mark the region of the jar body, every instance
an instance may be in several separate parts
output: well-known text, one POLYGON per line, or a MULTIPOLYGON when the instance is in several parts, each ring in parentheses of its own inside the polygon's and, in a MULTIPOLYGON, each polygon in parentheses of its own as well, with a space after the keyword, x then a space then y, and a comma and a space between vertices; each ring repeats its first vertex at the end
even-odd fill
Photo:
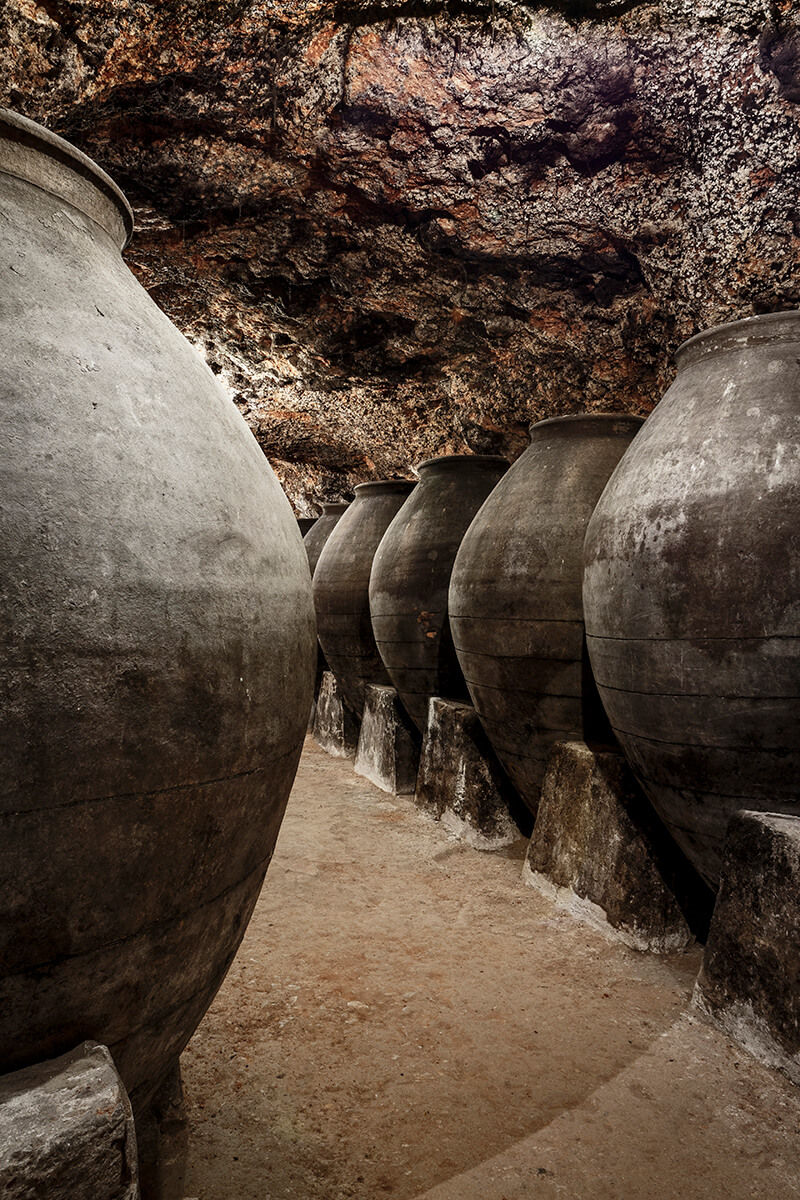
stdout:
POLYGON ((642 424, 639 419, 613 415, 588 415, 545 420, 531 428, 531 445, 515 463, 476 516, 462 542, 453 571, 450 589, 451 623, 455 645, 472 700, 496 752, 524 802, 535 816, 547 757, 554 740, 604 741, 605 724, 585 660, 581 588, 583 539, 590 515, 612 471, 642 424))
MULTIPOLYGON (((342 516, 349 506, 347 503, 324 503, 323 512, 303 539, 306 551, 311 578, 313 579, 319 557, 328 539, 342 516)), ((314 701, 318 696, 323 674, 329 668, 324 654, 318 644, 314 690, 314 701)))
POLYGON ((433 459, 419 466, 420 481, 387 530, 375 556, 370 579, 370 607, 376 643, 390 679, 406 709, 420 732, 426 732, 429 697, 436 696, 456 700, 468 700, 468 693, 454 649, 448 617, 448 592, 451 572, 461 540, 477 511, 509 467, 503 458, 464 455, 433 459))
POLYGON ((328 539, 342 516, 349 506, 347 503, 324 503, 323 512, 306 534, 303 539, 311 575, 313 577, 319 557, 328 539))
POLYGON ((800 399, 798 392, 800 313, 783 313, 753 318, 701 334, 678 351, 679 373, 602 496, 586 535, 584 584, 588 647, 600 693, 615 732, 651 801, 682 849, 710 885, 717 886, 728 819, 739 808, 800 813, 800 399))
POLYGON ((225 976, 257 899, 299 759, 313 684, 314 626, 306 557, 291 508, 240 414, 195 351, 162 313, 123 263, 113 223, 81 199, 96 182, 76 151, 31 123, 0 113, 2 325, 0 486, 8 499, 2 523, 2 662, 4 787, 0 808, 0 906, 5 914, 0 944, 0 1072, 49 1057, 92 1037, 109 1046, 136 1109, 143 1105, 175 1062, 225 976))
POLYGON ((356 487, 354 501, 341 517, 322 550, 315 568, 313 584, 319 642, 326 660, 337 681, 345 704, 357 719, 361 718, 365 701, 365 687, 374 684, 389 686, 390 682, 375 643, 369 610, 369 579, 375 553, 386 530, 415 485, 408 481, 372 481, 356 487))

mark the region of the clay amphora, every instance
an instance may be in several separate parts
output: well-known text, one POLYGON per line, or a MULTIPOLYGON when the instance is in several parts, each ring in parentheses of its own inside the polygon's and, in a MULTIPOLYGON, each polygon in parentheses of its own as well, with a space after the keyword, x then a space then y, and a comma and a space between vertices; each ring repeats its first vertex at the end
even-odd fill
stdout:
POLYGON ((297 522, 301 535, 305 539, 306 535, 317 522, 318 518, 314 517, 310 518, 302 517, 297 517, 297 522))
POLYGON ((375 684, 388 686, 390 681, 375 645, 369 611, 369 579, 374 555, 387 528, 415 485, 403 480, 365 482, 355 487, 355 499, 340 519, 319 556, 314 573, 313 584, 319 643, 338 684, 344 702, 355 717, 360 719, 365 701, 365 686, 375 684))
POLYGON ((531 443, 482 507, 463 539, 453 571, 450 590, 450 617, 454 642, 473 702, 495 750, 523 800, 535 816, 547 757, 553 741, 574 739, 607 742, 607 727, 585 663, 581 590, 583 541, 587 522, 612 471, 642 423, 638 418, 602 414, 571 416, 542 421, 531 427, 531 443))
POLYGON ((327 541, 341 517, 346 511, 349 506, 349 502, 322 503, 323 514, 316 520, 312 528, 306 533, 304 540, 311 576, 313 577, 319 557, 327 541))
MULTIPOLYGON (((326 503, 322 504, 323 512, 303 539, 308 559, 309 568, 312 579, 322 550, 340 518, 349 506, 349 502, 326 503)), ((318 696, 323 674, 329 667, 324 654, 318 645, 314 690, 315 701, 318 696)))
POLYGON ((239 412, 204 363, 129 272, 120 254, 133 227, 128 203, 109 177, 69 144, 21 117, 0 110, 0 291, 2 435, 0 439, 2 635, 0 641, 2 792, 0 807, 0 1073, 60 1054, 88 1038, 108 1045, 138 1113, 176 1061, 228 970, 258 896, 296 769, 310 706, 314 655, 313 608, 305 552, 292 510, 239 412))
POLYGON ((712 887, 718 884, 722 847, 729 818, 738 809, 800 813, 800 312, 790 312, 756 317, 706 331, 684 344, 677 353, 678 375, 619 466, 595 511, 586 538, 585 604, 588 647, 601 696, 615 732, 650 799, 686 855, 712 887))
POLYGON ((452 455, 427 460, 416 467, 420 482, 391 523, 375 555, 370 582, 370 604, 375 640, 391 681, 417 728, 424 734, 426 726, 430 696, 469 701, 467 690, 454 650, 448 618, 448 590, 452 568, 460 543, 473 517, 510 465, 505 459, 493 456, 452 455))

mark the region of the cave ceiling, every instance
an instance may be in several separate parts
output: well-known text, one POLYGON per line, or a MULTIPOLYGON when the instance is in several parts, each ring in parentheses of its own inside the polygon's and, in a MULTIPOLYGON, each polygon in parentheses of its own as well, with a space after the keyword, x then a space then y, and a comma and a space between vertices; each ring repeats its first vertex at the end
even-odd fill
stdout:
POLYGON ((800 12, 796 3, 761 0, 564 0, 552 3, 277 0, 270 4, 231 0, 0 0, 0 102, 44 124, 84 149, 122 185, 134 207, 138 227, 126 255, 130 268, 227 386, 300 513, 314 513, 319 500, 345 497, 360 480, 409 472, 410 464, 437 453, 521 453, 531 420, 578 411, 649 412, 673 377, 672 352, 687 336, 720 321, 797 305, 800 298, 800 12))

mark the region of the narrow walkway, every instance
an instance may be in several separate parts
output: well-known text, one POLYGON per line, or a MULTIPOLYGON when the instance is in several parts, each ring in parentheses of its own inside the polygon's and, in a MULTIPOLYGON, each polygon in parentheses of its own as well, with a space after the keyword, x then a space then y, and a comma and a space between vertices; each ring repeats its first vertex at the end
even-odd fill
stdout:
POLYGON ((232 971, 182 1059, 191 1130, 186 1196, 202 1200, 422 1200, 753 1200, 800 1196, 800 1092, 740 1052, 686 1011, 699 960, 698 954, 662 959, 635 954, 576 922, 519 881, 524 843, 501 855, 464 849, 416 811, 410 799, 392 799, 353 774, 351 763, 330 758, 308 741, 264 891, 232 971))

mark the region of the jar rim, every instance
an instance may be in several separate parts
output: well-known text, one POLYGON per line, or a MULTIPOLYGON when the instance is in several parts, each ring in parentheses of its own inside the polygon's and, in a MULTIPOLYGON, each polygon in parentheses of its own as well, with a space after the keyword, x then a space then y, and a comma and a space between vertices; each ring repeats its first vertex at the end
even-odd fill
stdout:
POLYGON ((682 343, 675 352, 674 359, 679 370, 702 358, 725 351, 739 349, 745 346, 785 341, 800 342, 800 309, 789 309, 770 313, 756 314, 733 321, 720 324, 701 331, 682 343))
MULTIPOLYGON (((17 162, 4 162, 10 155, 3 155, 3 142, 39 151, 59 165, 95 187, 105 199, 115 206, 121 220, 123 239, 119 247, 123 251, 132 237, 134 222, 133 213, 127 198, 112 178, 89 157, 66 140, 37 123, 12 110, 0 107, 0 172, 9 173, 60 196, 56 179, 37 177, 34 171, 26 170, 17 162)), ((119 232, 104 226, 110 234, 119 241, 119 232)), ((75 205, 75 198, 70 196, 60 197, 75 205)))
POLYGON ((574 428, 576 424, 581 423, 595 427, 598 433, 602 432, 608 425, 619 424, 640 427, 647 418, 625 413, 602 412, 598 413, 587 412, 548 418, 530 424, 529 433, 531 437, 544 427, 558 426, 565 429, 574 428))
POLYGON ((509 467, 511 463, 504 457, 499 455, 453 454, 428 458, 415 465, 414 469, 417 473, 422 469, 434 466, 447 466, 452 464, 465 463, 478 466, 501 466, 509 467))
POLYGON ((372 480, 356 485, 354 489, 356 496, 362 495, 367 492, 375 490, 381 490, 388 493, 395 492, 410 492, 416 485, 415 481, 399 479, 392 480, 372 480))

